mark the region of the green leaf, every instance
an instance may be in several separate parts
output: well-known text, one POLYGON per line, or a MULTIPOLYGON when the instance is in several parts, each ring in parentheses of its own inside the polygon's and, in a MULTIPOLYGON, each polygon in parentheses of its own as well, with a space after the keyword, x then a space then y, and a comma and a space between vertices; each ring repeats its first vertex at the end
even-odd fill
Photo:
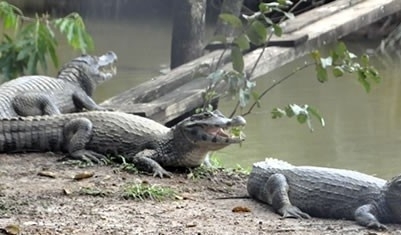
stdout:
POLYGON ((327 71, 326 69, 321 66, 323 65, 318 64, 317 66, 316 64, 317 80, 322 83, 327 81, 328 80, 328 76, 327 71))
POLYGON ((242 73, 244 68, 244 63, 243 56, 241 50, 238 46, 234 46, 234 44, 231 48, 231 53, 232 65, 234 70, 240 73, 242 73))
POLYGON ((361 70, 359 71, 358 72, 358 81, 362 84, 365 89, 366 92, 370 92, 371 87, 369 82, 368 82, 366 78, 366 74, 361 70))
POLYGON ((285 112, 286 116, 290 118, 294 116, 295 115, 296 115, 293 110, 293 108, 289 105, 287 106, 286 106, 284 110, 285 110, 285 112))
POLYGON ((51 60, 52 60, 54 67, 58 67, 59 65, 58 57, 56 53, 55 48, 53 45, 49 45, 48 49, 50 56, 51 60))
POLYGON ((223 22, 227 23, 233 27, 236 28, 242 28, 243 26, 243 25, 240 19, 236 16, 232 14, 227 13, 223 13, 219 15, 219 17, 223 22))
POLYGON ((47 72, 47 61, 45 56, 44 53, 38 53, 37 56, 38 54, 38 58, 39 64, 40 64, 42 68, 45 73, 47 72))
POLYGON ((302 113, 296 116, 297 117, 297 121, 301 124, 303 124, 307 121, 308 117, 306 114, 302 113))
POLYGON ((273 24, 272 26, 274 30, 274 34, 279 37, 283 36, 282 35, 282 28, 277 24, 273 24))
POLYGON ((94 48, 94 43, 92 38, 86 31, 84 32, 83 33, 83 38, 86 44, 87 48, 87 50, 92 51, 94 48))
POLYGON ((226 72, 223 70, 217 70, 214 72, 210 73, 207 77, 207 79, 211 81, 213 83, 211 84, 216 84, 224 78, 224 74, 226 72))
POLYGON ((234 42, 242 51, 247 50, 250 48, 249 40, 247 36, 245 34, 241 34, 241 35, 236 38, 235 38, 234 42))
POLYGON ((260 3, 259 6, 259 10, 262 14, 266 14, 271 12, 272 10, 268 4, 264 3, 260 3))
POLYGON ((253 21, 255 22, 252 22, 249 28, 246 32, 246 33, 248 37, 252 43, 258 46, 264 44, 266 41, 267 35, 267 31, 265 27, 262 23, 258 21, 253 21))
POLYGON ((369 66, 369 61, 370 63, 369 58, 369 56, 367 54, 363 54, 361 57, 361 62, 362 66, 366 67, 369 66))
POLYGON ((260 96, 257 92, 253 91, 251 93, 253 99, 256 103, 256 105, 259 109, 261 107, 260 98, 259 98, 260 96))
POLYGON ((322 126, 323 127, 325 127, 325 121, 323 117, 317 112, 317 110, 309 106, 307 107, 307 111, 311 114, 316 118, 317 118, 322 126))
POLYGON ((33 54, 29 57, 27 68, 28 75, 29 74, 37 74, 37 61, 38 63, 37 53, 33 54))
POLYGON ((286 112, 283 110, 279 108, 273 108, 272 112, 271 112, 273 120, 274 119, 275 119, 283 117, 285 114, 286 116, 286 112))
POLYGON ((68 28, 70 28, 73 23, 73 21, 71 19, 67 18, 60 18, 55 21, 55 24, 58 29, 61 33, 66 33, 68 28))
POLYGON ((25 47, 20 51, 19 52, 16 58, 17 61, 21 61, 24 60, 29 57, 33 50, 33 48, 29 47, 25 47))
POLYGON ((72 43, 74 39, 75 27, 75 23, 70 23, 66 29, 66 36, 69 43, 75 48, 77 48, 77 44, 76 46, 74 43, 72 43))
POLYGON ((344 71, 340 66, 336 66, 334 67, 332 72, 335 77, 340 77, 344 75, 344 71))
POLYGON ((348 52, 346 45, 342 42, 339 42, 336 47, 335 49, 335 53, 340 57, 345 57, 348 52))
POLYGON ((378 72, 375 68, 371 67, 370 66, 367 70, 367 74, 368 73, 370 78, 377 83, 379 83, 381 80, 381 78, 378 72))
POLYGON ((289 12, 283 11, 283 13, 286 17, 286 18, 290 19, 294 19, 295 17, 295 15, 293 13, 289 12))
POLYGON ((293 5, 293 2, 289 0, 277 0, 277 3, 279 3, 279 5, 285 7, 285 6, 289 6, 293 5))
POLYGON ((315 63, 318 64, 322 61, 320 61, 321 56, 319 51, 317 50, 313 50, 310 54, 315 63))

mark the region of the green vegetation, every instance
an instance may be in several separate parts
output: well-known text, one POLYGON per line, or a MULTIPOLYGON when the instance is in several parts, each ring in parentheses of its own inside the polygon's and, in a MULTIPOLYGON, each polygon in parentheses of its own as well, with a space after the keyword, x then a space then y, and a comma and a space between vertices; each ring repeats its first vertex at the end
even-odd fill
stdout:
POLYGON ((121 163, 120 169, 127 172, 132 174, 136 174, 140 172, 139 171, 135 166, 134 164, 128 163, 123 163, 122 165, 121 163))
POLYGON ((89 187, 83 187, 78 191, 79 195, 84 195, 98 197, 105 197, 111 194, 111 192, 102 190, 97 188, 89 187))
MULTIPOLYGON (((267 94, 272 89, 294 75, 298 72, 311 66, 315 66, 317 80, 321 83, 327 82, 330 73, 335 77, 341 77, 346 73, 355 74, 358 80, 367 92, 370 92, 372 82, 378 83, 381 79, 376 69, 370 65, 369 57, 365 55, 358 57, 348 50, 345 44, 340 42, 335 49, 330 52, 329 56, 323 57, 319 51, 314 51, 310 54, 312 61, 307 62, 302 66, 280 79, 261 93, 257 93, 254 89, 257 83, 251 79, 254 72, 270 40, 273 35, 280 37, 283 31, 280 24, 283 20, 295 18, 291 12, 303 1, 299 1, 294 5, 292 1, 286 0, 276 0, 278 1, 267 3, 260 3, 258 11, 249 16, 243 15, 240 17, 226 13, 220 15, 221 20, 235 29, 237 33, 233 36, 228 37, 224 35, 218 35, 211 40, 226 45, 221 55, 216 67, 205 66, 209 68, 207 72, 198 74, 209 80, 209 84, 204 93, 204 104, 203 109, 207 109, 210 105, 211 101, 215 99, 218 95, 216 88, 221 81, 225 81, 228 85, 230 94, 238 101, 231 115, 232 116, 240 110, 242 117, 250 114, 254 108, 261 106, 261 98, 267 94), (244 71, 244 58, 242 53, 250 48, 251 44, 263 48, 256 62, 249 71, 244 71), (232 70, 224 70, 222 60, 223 56, 228 50, 231 54, 232 70), (275 22, 266 15, 274 12, 282 14, 282 18, 279 22, 275 22), (250 105, 249 109, 244 112, 244 108, 250 105)), ((307 123, 311 131, 313 129, 311 122, 312 117, 317 118, 323 127, 326 123, 316 108, 306 104, 304 105, 290 104, 283 108, 274 108, 272 112, 272 118, 289 117, 295 117, 300 124, 307 123)))
POLYGON ((217 173, 222 171, 227 173, 238 174, 238 173, 248 175, 252 169, 248 168, 243 168, 241 165, 237 164, 236 167, 232 168, 227 168, 223 166, 223 164, 219 158, 214 155, 210 156, 209 161, 210 165, 207 165, 203 164, 199 167, 197 167, 191 170, 191 171, 187 176, 187 178, 192 179, 201 179, 209 177, 217 173))
POLYGON ((140 183, 138 184, 130 184, 125 188, 122 196, 126 199, 131 199, 138 200, 142 201, 147 200, 161 201, 169 199, 174 199, 177 194, 174 190, 168 187, 159 186, 155 185, 151 185, 147 183, 140 183))
POLYGON ((3 32, 1 37, 0 50, 0 57, 1 79, 8 80, 22 75, 33 74, 37 74, 39 65, 42 70, 46 73, 48 69, 48 57, 56 68, 59 66, 58 56, 56 51, 58 43, 55 31, 65 36, 69 45, 74 49, 79 50, 84 53, 94 48, 94 44, 92 39, 85 29, 85 25, 81 17, 76 13, 72 13, 62 18, 52 19, 46 13, 40 16, 36 14, 34 18, 24 16, 22 11, 13 5, 4 1, 0 1, 0 18, 3 23, 3 32))

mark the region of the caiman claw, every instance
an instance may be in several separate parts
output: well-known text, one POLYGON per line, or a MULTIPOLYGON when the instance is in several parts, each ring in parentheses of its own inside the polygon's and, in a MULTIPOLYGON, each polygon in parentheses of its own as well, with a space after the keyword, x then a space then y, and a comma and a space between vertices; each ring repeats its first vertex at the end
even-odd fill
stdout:
POLYGON ((288 218, 304 219, 308 219, 312 218, 306 213, 302 212, 299 208, 292 205, 287 205, 289 206, 285 206, 279 209, 279 214, 281 214, 283 219, 288 218))
POLYGON ((172 177, 172 173, 168 171, 167 171, 161 167, 156 167, 158 168, 153 169, 153 177, 158 177, 163 178, 165 175, 167 178, 171 178, 172 177))

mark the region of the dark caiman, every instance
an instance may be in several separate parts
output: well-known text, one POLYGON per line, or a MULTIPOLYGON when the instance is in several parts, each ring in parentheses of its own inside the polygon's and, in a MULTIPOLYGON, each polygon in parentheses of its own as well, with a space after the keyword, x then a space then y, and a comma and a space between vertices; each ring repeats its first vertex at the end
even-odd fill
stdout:
POLYGON ((240 116, 229 119, 217 111, 195 114, 183 120, 173 127, 169 128, 150 119, 120 112, 95 111, 48 116, 35 116, 0 119, 0 152, 6 153, 15 152, 28 152, 39 151, 66 152, 72 158, 100 163, 106 159, 106 155, 123 156, 127 162, 132 162, 140 169, 153 172, 155 176, 171 176, 170 172, 166 171, 163 167, 195 167, 202 164, 208 152, 220 149, 234 143, 239 143, 244 140, 240 137, 232 136, 223 129, 242 126, 247 122, 240 116))
POLYGON ((249 195, 256 199, 271 205, 277 213, 284 217, 303 218, 309 218, 312 216, 326 218, 343 219, 356 220, 360 225, 379 230, 386 229, 385 223, 401 223, 401 176, 398 176, 388 181, 351 170, 306 166, 294 166, 286 162, 275 159, 267 159, 262 162, 258 162, 254 164, 248 181, 247 188, 249 195))
POLYGON ((97 105, 91 97, 97 85, 112 78, 117 73, 114 64, 118 58, 114 52, 109 52, 99 57, 88 55, 83 55, 74 59, 63 66, 59 72, 56 78, 37 75, 20 77, 0 85, 0 117, 28 116, 41 115, 50 115, 80 111, 84 109, 89 110, 104 110, 101 106, 97 105))

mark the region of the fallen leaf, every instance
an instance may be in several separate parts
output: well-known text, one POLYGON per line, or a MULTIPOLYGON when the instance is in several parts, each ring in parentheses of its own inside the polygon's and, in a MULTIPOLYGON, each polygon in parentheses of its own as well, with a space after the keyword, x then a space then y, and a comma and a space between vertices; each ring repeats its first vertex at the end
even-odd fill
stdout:
POLYGON ((42 171, 38 172, 38 175, 41 176, 52 178, 56 178, 56 173, 48 171, 42 171))
POLYGON ((81 172, 83 173, 79 173, 74 176, 74 180, 80 180, 92 177, 94 176, 94 172, 81 172))
POLYGON ((195 223, 190 223, 186 224, 187 229, 188 228, 195 227, 198 225, 195 223))
POLYGON ((232 212, 237 213, 242 213, 251 212, 251 210, 249 208, 241 206, 236 206, 238 207, 234 207, 232 210, 232 212))
POLYGON ((65 195, 71 195, 72 193, 73 192, 69 189, 65 188, 64 187, 63 192, 65 195))
POLYGON ((10 224, 12 225, 8 225, 2 230, 8 235, 16 235, 20 234, 20 227, 18 225, 10 224))

